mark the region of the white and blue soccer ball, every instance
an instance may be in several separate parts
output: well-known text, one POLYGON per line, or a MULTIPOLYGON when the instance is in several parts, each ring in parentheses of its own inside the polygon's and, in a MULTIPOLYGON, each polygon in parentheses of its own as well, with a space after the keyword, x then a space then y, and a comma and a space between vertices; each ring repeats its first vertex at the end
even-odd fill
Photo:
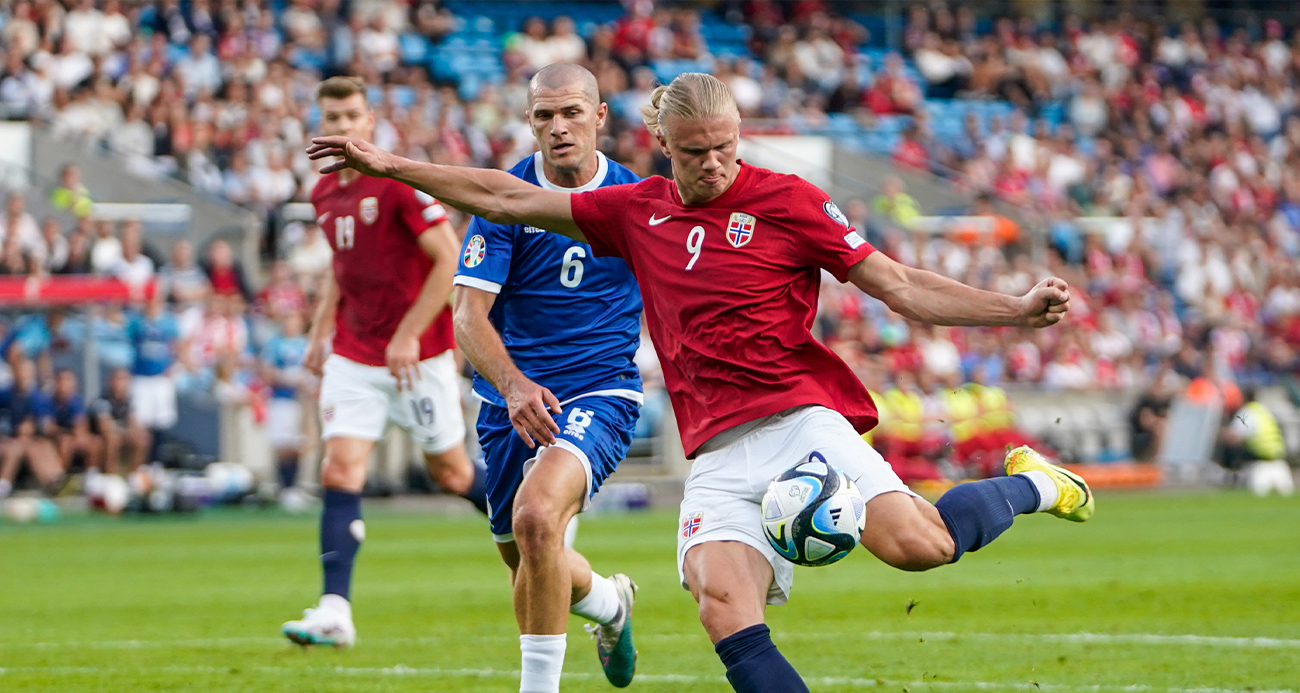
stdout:
POLYGON ((827 462, 823 455, 814 451, 807 460, 786 471, 771 482, 761 502, 763 530, 769 542, 781 556, 798 565, 814 567, 828 565, 846 557, 857 544, 865 527, 865 503, 862 495, 852 480, 842 471, 827 462))

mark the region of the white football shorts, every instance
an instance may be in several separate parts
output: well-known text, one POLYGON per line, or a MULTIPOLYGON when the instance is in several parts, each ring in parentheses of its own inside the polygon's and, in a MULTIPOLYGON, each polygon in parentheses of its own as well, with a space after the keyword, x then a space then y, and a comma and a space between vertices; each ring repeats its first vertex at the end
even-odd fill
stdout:
POLYGON ((300 403, 296 399, 281 397, 271 397, 268 403, 265 429, 272 447, 278 450, 296 449, 302 446, 304 439, 303 431, 302 408, 300 403))
POLYGON ((177 410, 177 395, 174 381, 166 374, 156 376, 133 376, 131 383, 131 412, 134 419, 140 425, 153 430, 167 430, 176 424, 178 415, 177 410))
POLYGON ((465 429, 458 376, 452 351, 419 362, 419 377, 411 391, 398 391, 396 380, 385 367, 365 365, 335 354, 330 355, 324 364, 320 401, 323 440, 338 436, 376 441, 382 438, 389 421, 405 430, 425 453, 446 452, 464 441, 465 429))
POLYGON ((780 605, 788 600, 792 586, 794 565, 779 555, 766 538, 761 525, 761 499, 773 479, 817 451, 853 479, 867 502, 879 494, 896 491, 915 496, 877 451, 864 441, 842 414, 821 406, 803 406, 769 416, 757 427, 721 448, 698 454, 685 484, 678 531, 678 568, 682 586, 689 590, 683 561, 690 548, 706 542, 737 541, 757 549, 771 563, 775 578, 769 589, 767 604, 780 605))

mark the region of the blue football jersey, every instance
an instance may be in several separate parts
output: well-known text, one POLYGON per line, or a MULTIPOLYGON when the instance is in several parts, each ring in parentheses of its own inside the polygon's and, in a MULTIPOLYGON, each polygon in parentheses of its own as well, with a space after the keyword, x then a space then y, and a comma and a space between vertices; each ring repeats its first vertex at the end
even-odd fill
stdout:
MULTIPOLYGON (((641 379, 633 360, 639 341, 642 304, 636 280, 622 258, 595 257, 589 245, 530 226, 494 224, 475 217, 466 234, 454 283, 498 294, 489 316, 514 362, 527 377, 550 390, 562 402, 581 395, 600 393, 641 401, 641 379)), ((540 152, 518 163, 509 172, 522 180, 549 189, 576 192, 640 181, 636 175, 598 152, 599 168, 591 182, 578 189, 559 188, 545 179, 540 152)), ((504 399, 484 377, 475 375, 474 391, 494 405, 506 406, 504 399)))
POLYGON ((307 338, 301 335, 296 337, 275 336, 264 346, 261 356, 262 360, 280 372, 281 379, 274 383, 272 389, 272 397, 293 399, 297 396, 294 385, 302 380, 305 374, 303 362, 308 344, 307 338))
POLYGON ((134 374, 141 376, 156 376, 165 374, 175 360, 175 343, 180 337, 179 325, 174 317, 166 312, 152 318, 138 314, 131 317, 128 322, 127 332, 136 350, 134 374))

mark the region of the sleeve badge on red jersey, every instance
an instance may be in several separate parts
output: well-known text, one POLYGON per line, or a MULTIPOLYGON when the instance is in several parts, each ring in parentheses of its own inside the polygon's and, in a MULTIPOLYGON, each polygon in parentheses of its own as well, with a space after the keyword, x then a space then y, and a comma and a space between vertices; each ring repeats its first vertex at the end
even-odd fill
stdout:
POLYGON ((849 223, 847 218, 833 202, 828 200, 823 205, 823 209, 827 216, 838 223, 848 228, 849 223))
POLYGON ((757 219, 752 215, 741 212, 733 212, 730 217, 726 233, 728 241, 733 247, 738 248, 745 246, 753 236, 757 219))
POLYGON ((483 236, 479 234, 474 234, 470 239, 463 253, 462 260, 465 267, 470 268, 478 266, 483 260, 485 256, 485 240, 483 236))
POLYGON ((378 217, 378 201, 377 197, 367 197, 360 200, 359 210, 359 214, 362 221, 368 225, 374 224, 378 217))

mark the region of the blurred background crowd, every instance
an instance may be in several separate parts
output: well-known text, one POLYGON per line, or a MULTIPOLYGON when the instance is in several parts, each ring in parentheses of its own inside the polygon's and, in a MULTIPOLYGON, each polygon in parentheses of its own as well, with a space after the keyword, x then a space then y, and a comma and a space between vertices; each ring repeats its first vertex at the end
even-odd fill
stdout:
MULTIPOLYGON (((901 171, 942 179, 976 200, 970 209, 922 209, 899 177, 842 204, 853 226, 890 257, 992 290, 1018 295, 1049 274, 1072 286, 1071 313, 1052 331, 928 328, 909 323, 856 291, 825 281, 818 334, 856 369, 882 406, 879 446, 911 478, 991 473, 991 454, 1033 432, 1018 430, 1006 389, 1125 392, 1122 442, 1078 458, 1148 459, 1156 452, 1172 396, 1198 386, 1235 410, 1256 386, 1281 385, 1295 392, 1300 330, 1300 103, 1300 33, 1272 19, 1250 26, 1152 21, 1124 12, 1093 21, 983 16, 970 6, 936 2, 913 3, 893 28, 855 3, 789 1, 527 3, 375 0, 6 0, 0 3, 0 108, 6 118, 44 123, 59 137, 115 152, 135 176, 177 179, 264 217, 264 285, 253 288, 226 242, 153 248, 139 223, 98 219, 91 213, 96 187, 69 164, 46 201, 60 214, 37 220, 22 192, 10 192, 0 223, 0 275, 97 274, 157 288, 154 300, 66 312, 13 314, 4 330, 0 375, 9 414, 1 492, 26 460, 36 480, 54 486, 70 463, 111 470, 162 459, 174 415, 152 400, 200 395, 249 405, 258 420, 277 397, 308 404, 297 434, 309 432, 314 382, 300 368, 302 335, 332 255, 319 227, 284 216, 285 203, 306 201, 319 174, 302 149, 318 123, 313 88, 325 76, 346 72, 371 82, 377 145, 421 161, 507 168, 535 148, 524 116, 527 78, 554 60, 580 62, 593 70, 612 115, 600 148, 641 175, 668 174, 668 166, 636 114, 654 85, 687 70, 711 71, 730 84, 749 133, 831 133, 847 146, 890 157, 901 171), (82 392, 86 340, 96 344, 98 392, 82 392), (938 214, 992 220, 987 226, 920 223, 938 214)), ((662 430, 663 398, 660 384, 648 399, 641 435, 662 430)), ((638 359, 654 391, 657 365, 648 342, 638 359)))

